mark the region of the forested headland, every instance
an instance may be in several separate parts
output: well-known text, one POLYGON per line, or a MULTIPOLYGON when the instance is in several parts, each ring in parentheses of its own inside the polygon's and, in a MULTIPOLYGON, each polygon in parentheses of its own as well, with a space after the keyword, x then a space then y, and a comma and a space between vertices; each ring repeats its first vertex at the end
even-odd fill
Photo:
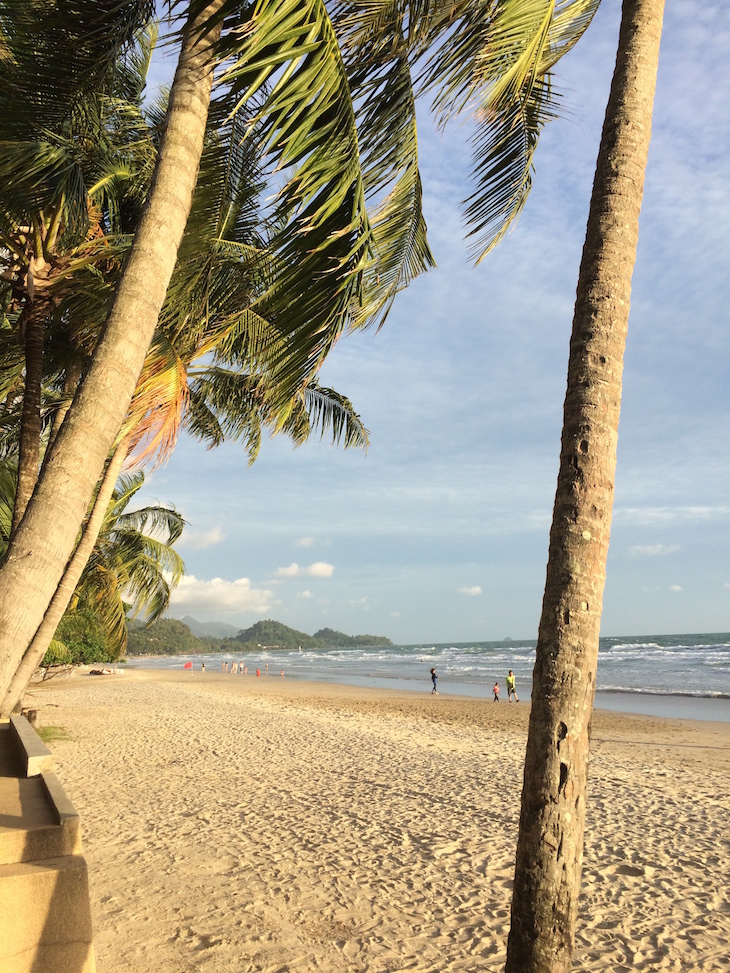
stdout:
POLYGON ((350 648, 369 646, 388 646, 394 644, 386 637, 366 634, 350 636, 329 628, 323 628, 311 636, 273 620, 260 621, 231 637, 221 639, 196 636, 188 625, 176 619, 163 619, 148 627, 133 624, 129 625, 127 651, 129 656, 152 655, 184 655, 219 652, 249 652, 271 649, 294 651, 299 649, 350 648))

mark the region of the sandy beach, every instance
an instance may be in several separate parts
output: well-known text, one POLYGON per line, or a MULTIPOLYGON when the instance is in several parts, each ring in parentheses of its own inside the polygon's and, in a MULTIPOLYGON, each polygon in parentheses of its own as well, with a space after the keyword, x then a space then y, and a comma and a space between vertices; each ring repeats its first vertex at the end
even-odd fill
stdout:
MULTIPOLYGON (((81 815, 86 857, 89 867, 99 973, 160 973, 316 970, 325 973, 383 973, 387 971, 501 971, 504 962, 528 707, 455 697, 382 692, 280 679, 148 670, 97 678, 81 674, 32 690, 40 725, 62 727, 67 737, 51 742, 62 782, 81 815)), ((730 958, 730 724, 677 721, 602 712, 595 715, 582 902, 574 968, 586 971, 728 971, 730 958)))

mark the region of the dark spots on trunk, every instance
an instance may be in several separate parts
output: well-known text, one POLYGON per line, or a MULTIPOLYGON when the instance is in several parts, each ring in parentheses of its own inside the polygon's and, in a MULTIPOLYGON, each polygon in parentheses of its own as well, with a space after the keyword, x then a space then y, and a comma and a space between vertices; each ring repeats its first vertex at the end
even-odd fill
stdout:
POLYGON ((570 623, 570 612, 566 609, 563 614, 563 622, 567 627, 570 623))
POLYGON ((568 779, 568 773, 569 771, 567 763, 561 762, 560 767, 560 781, 558 791, 559 794, 563 793, 565 789, 568 779))
POLYGON ((560 745, 562 741, 566 738, 568 731, 567 726, 564 722, 560 722, 558 728, 558 733, 557 746, 558 752, 560 749, 560 745))

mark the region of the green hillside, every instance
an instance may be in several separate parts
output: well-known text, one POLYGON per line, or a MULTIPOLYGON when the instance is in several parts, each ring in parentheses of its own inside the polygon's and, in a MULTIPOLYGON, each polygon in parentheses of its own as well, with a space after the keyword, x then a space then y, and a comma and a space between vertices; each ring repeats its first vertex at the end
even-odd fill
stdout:
POLYGON ((284 649, 296 650, 300 647, 305 648, 314 648, 321 647, 317 641, 305 633, 300 632, 274 620, 263 620, 256 623, 245 630, 240 631, 233 639, 227 639, 225 642, 250 643, 254 649, 263 646, 284 649))
POLYGON ((197 638, 187 625, 175 619, 162 619, 148 628, 140 625, 129 624, 127 654, 131 656, 136 655, 167 655, 190 654, 214 651, 219 644, 217 640, 197 638))
POLYGON ((128 655, 189 655, 199 653, 224 652, 255 652, 263 647, 296 651, 299 647, 306 649, 367 646, 382 646, 393 645, 386 637, 368 635, 349 636, 328 628, 321 629, 313 637, 273 620, 262 620, 232 637, 221 639, 209 637, 199 638, 193 633, 188 625, 176 619, 168 618, 157 622, 148 628, 132 620, 128 621, 128 655))
POLYGON ((240 632, 234 639, 225 640, 229 643, 233 642, 252 649, 263 647, 291 650, 317 648, 392 645, 391 641, 385 637, 368 635, 349 636, 328 628, 323 629, 311 636, 273 620, 264 620, 256 623, 247 629, 240 632))
POLYGON ((349 636, 343 633, 328 628, 324 628, 315 633, 313 638, 325 646, 336 647, 377 646, 389 646, 393 644, 391 640, 386 637, 370 635, 361 635, 349 636))

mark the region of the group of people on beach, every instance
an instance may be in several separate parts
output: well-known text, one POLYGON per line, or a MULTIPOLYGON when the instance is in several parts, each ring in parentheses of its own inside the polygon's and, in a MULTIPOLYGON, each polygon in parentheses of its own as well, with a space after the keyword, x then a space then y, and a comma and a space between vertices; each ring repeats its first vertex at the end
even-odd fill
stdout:
MULTIPOLYGON (((221 671, 226 673, 248 675, 248 667, 241 661, 240 663, 235 661, 231 662, 229 667, 229 662, 225 660, 221 662, 221 671)), ((265 663, 265 674, 269 675, 269 663, 265 663)), ((201 662, 201 672, 205 673, 205 661, 201 662)), ((257 666, 256 673, 257 678, 261 676, 261 669, 257 666)), ((284 677, 284 669, 282 667, 280 675, 284 677)))
MULTIPOLYGON (((512 702, 513 695, 515 702, 519 702, 516 692, 516 679, 511 668, 506 678, 506 686, 508 694, 508 701, 512 702)), ((433 687, 431 693, 438 695, 437 684, 438 675, 434 667, 430 671, 431 678, 433 687)), ((495 681, 493 688, 493 702, 499 702, 500 690, 499 682, 495 681)))

